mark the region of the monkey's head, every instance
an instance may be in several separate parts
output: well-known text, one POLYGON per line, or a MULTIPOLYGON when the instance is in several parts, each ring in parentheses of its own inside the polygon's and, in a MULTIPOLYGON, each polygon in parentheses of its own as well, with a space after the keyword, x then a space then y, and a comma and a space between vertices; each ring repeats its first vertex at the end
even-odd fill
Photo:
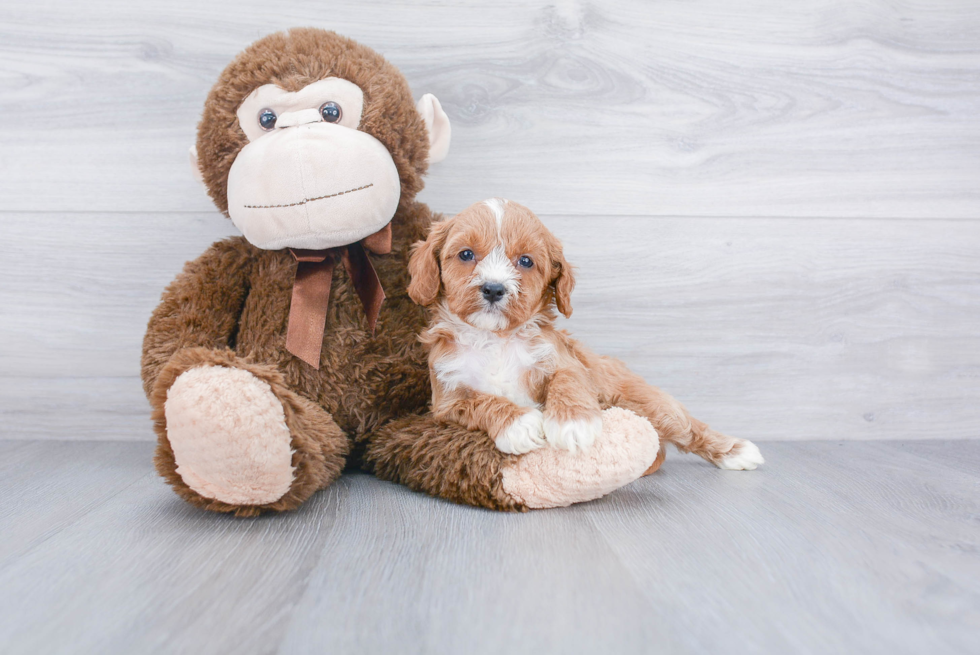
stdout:
POLYGON ((250 243, 261 249, 323 249, 354 243, 386 227, 401 202, 410 203, 423 186, 422 178, 429 163, 441 160, 449 148, 450 124, 436 97, 426 94, 416 106, 404 76, 378 53, 342 36, 319 29, 305 28, 270 35, 249 46, 224 70, 206 100, 195 147, 191 148, 191 164, 219 209, 229 216, 250 243))

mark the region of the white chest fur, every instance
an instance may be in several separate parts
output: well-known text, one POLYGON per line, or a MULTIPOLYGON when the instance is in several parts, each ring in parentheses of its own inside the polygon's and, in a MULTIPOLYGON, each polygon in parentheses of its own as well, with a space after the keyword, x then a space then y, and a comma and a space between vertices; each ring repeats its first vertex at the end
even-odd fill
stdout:
POLYGON ((541 337, 538 326, 529 326, 512 335, 501 336, 489 331, 477 329, 460 321, 452 326, 455 337, 456 350, 452 354, 442 358, 435 363, 434 368, 437 379, 448 390, 463 386, 488 394, 505 397, 520 406, 534 406, 535 402, 530 396, 524 382, 525 376, 529 371, 549 366, 555 352, 553 344, 541 337))

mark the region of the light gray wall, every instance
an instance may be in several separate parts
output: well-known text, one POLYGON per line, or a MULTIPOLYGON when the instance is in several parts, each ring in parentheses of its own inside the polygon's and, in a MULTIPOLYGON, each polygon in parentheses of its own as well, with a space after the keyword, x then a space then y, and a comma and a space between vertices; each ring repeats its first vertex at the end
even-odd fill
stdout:
POLYGON ((975 0, 758 2, 698 1, 551 2, 499 0, 464 3, 111 1, 38 2, 0 5, 0 438, 150 439, 148 409, 138 383, 142 329, 165 284, 212 241, 235 230, 216 213, 188 170, 186 156, 206 92, 224 65, 245 45, 268 32, 298 24, 332 28, 378 49, 405 72, 417 96, 431 91, 441 99, 455 126, 450 157, 432 170, 423 198, 439 211, 451 212, 496 194, 528 204, 564 239, 581 275, 570 329, 599 350, 620 356, 721 430, 756 439, 976 438, 980 431, 980 5, 975 0))

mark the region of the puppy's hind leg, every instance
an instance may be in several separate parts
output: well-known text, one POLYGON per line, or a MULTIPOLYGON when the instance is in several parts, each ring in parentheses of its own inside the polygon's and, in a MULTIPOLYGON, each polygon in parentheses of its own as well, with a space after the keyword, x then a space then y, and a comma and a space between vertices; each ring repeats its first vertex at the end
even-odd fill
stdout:
MULTIPOLYGON (((655 387, 649 388, 662 396, 661 431, 662 438, 672 442, 683 452, 692 452, 711 462, 721 469, 734 470, 752 470, 765 462, 759 449, 752 441, 732 437, 712 429, 706 424, 691 416, 679 402, 655 387)), ((654 420, 654 426, 659 424, 654 420)))
POLYGON ((735 470, 751 470, 764 463, 761 453, 756 445, 750 441, 729 436, 712 429, 706 424, 691 416, 681 404, 667 393, 647 383, 618 360, 607 357, 596 357, 592 367, 603 391, 603 402, 608 405, 627 408, 649 419, 662 440, 670 442, 683 452, 693 452, 722 469, 735 470))

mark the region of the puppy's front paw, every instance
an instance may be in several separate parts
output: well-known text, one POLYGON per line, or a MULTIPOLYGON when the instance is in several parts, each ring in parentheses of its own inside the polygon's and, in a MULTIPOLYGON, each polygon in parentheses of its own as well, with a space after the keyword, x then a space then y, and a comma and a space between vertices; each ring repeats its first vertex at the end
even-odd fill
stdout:
POLYGON ((739 439, 729 453, 717 463, 718 468, 729 470, 753 470, 765 462, 758 447, 750 441, 739 439))
POLYGON ((538 409, 532 409, 514 421, 497 436, 495 444, 499 451, 510 454, 524 454, 545 445, 543 422, 543 415, 538 409))
POLYGON ((552 416, 547 416, 544 421, 544 431, 546 440, 554 446, 574 452, 587 449, 592 446, 602 430, 602 420, 600 414, 593 416, 561 421, 552 416))

